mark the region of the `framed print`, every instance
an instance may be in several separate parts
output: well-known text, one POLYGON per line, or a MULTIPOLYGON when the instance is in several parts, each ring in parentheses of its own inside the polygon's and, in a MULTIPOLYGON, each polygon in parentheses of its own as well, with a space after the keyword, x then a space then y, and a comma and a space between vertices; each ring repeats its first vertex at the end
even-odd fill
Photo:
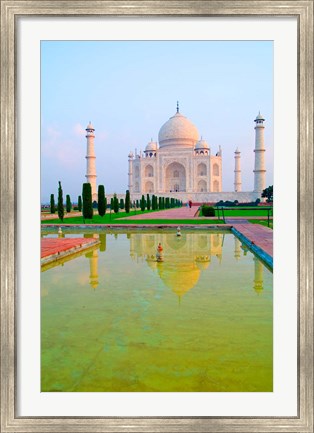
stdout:
POLYGON ((88 1, 21 1, 1 2, 1 432, 79 431, 208 432, 313 432, 313 1, 304 1, 88 1), (164 225, 160 232, 150 232, 140 217, 145 209, 165 212, 155 226, 164 225), (106 233, 99 231, 95 236, 87 224, 94 205, 106 220, 106 233), (211 214, 216 232, 201 230, 187 216, 194 208, 200 218, 211 214), (124 232, 126 221, 114 222, 119 209, 128 214, 132 207, 130 226, 142 224, 143 233, 124 232), (241 212, 233 218, 226 216, 232 205, 243 212, 265 208, 269 217, 250 217, 250 225, 241 212), (48 219, 41 224, 46 208, 56 208, 61 224, 48 219), (142 152, 137 147, 155 127, 160 127, 158 140, 153 136, 142 152), (103 171, 108 202, 101 211, 102 191, 98 186, 103 171), (81 198, 68 185, 86 177, 81 198), (174 114, 168 121, 164 111, 174 98, 174 114), (72 205, 80 215, 72 214, 75 227, 66 228, 72 205), (166 219, 170 211, 185 214, 184 220, 166 219), (274 216, 261 198, 271 202, 275 191, 274 216), (221 218, 234 238, 220 231, 221 218), (273 237, 269 224, 274 224, 274 270, 272 254, 273 237), (183 114, 190 109, 195 125, 183 114), (247 234, 249 224, 256 235, 247 234), (247 184, 254 180, 254 192, 247 184), (62 185, 68 197, 63 201, 62 185), (253 136, 255 148, 248 144, 253 136), (44 256, 43 245, 50 251, 44 256))

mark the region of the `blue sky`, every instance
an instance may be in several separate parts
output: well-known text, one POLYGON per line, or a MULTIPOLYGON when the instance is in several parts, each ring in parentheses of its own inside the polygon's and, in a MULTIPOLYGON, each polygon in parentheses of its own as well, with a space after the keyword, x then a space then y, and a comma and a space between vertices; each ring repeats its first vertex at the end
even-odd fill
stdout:
POLYGON ((41 202, 48 202, 51 193, 57 194, 58 180, 62 182, 64 194, 70 194, 72 201, 76 201, 85 181, 86 165, 86 148, 85 129, 90 119, 95 127, 95 143, 97 174, 97 183, 105 185, 106 193, 124 193, 127 188, 128 153, 135 148, 143 150, 151 138, 157 141, 159 128, 176 112, 176 101, 180 102, 180 112, 192 121, 215 154, 220 144, 223 152, 223 191, 233 191, 234 150, 239 146, 242 162, 242 191, 253 190, 254 148, 254 119, 260 110, 265 118, 266 170, 266 185, 273 184, 273 45, 271 41, 41 41, 41 202))

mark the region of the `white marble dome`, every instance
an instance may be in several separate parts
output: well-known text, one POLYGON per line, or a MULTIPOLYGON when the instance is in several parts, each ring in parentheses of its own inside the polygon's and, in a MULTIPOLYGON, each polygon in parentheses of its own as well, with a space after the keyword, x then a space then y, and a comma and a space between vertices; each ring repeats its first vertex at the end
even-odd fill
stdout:
POLYGON ((88 129, 92 130, 95 130, 91 122, 92 121, 90 121, 86 128, 86 130, 90 130, 88 129))
POLYGON ((145 152, 154 151, 156 151, 158 147, 157 142, 155 142, 151 140, 147 145, 145 149, 145 152))
POLYGON ((198 141, 195 147, 196 150, 207 149, 209 149, 209 146, 207 142, 203 139, 202 139, 198 141))
POLYGON ((194 147, 199 137, 199 134, 197 129, 193 123, 179 112, 178 112, 168 120, 161 128, 159 132, 158 139, 160 148, 167 146, 194 147))
POLYGON ((255 121, 260 120, 264 121, 265 120, 263 116, 262 116, 260 112, 259 112, 255 120, 255 121))

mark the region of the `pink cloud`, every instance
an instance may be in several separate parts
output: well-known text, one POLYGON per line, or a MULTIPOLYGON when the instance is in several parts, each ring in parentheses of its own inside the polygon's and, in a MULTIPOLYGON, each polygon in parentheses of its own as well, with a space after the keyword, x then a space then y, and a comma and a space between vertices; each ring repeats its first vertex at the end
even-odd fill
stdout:
MULTIPOLYGON (((82 140, 82 134, 80 139, 76 139, 71 137, 64 137, 62 133, 55 127, 49 125, 44 129, 42 136, 41 150, 42 158, 49 159, 50 164, 55 164, 67 169, 75 169, 81 166, 82 162, 84 159, 85 143, 83 138, 82 140)), ((79 131, 78 126, 76 131, 79 131)))
POLYGON ((79 137, 85 136, 86 132, 84 128, 80 123, 76 123, 73 128, 74 135, 75 135, 79 137))

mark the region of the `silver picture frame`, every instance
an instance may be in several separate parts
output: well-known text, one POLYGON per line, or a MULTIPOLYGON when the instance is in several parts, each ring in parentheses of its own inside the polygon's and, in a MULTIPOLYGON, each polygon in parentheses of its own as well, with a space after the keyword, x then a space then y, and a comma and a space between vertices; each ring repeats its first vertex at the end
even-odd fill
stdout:
POLYGON ((175 0, 149 1, 120 0, 76 1, 9 0, 1 2, 1 192, 0 197, 1 217, 1 432, 135 432, 299 432, 313 432, 313 226, 314 203, 313 162, 313 0, 307 0, 213 0, 179 1, 175 0), (298 279, 298 416, 291 417, 114 417, 17 417, 17 382, 16 378, 17 358, 16 343, 17 335, 17 249, 18 239, 16 199, 17 195, 17 163, 19 156, 17 150, 17 108, 19 102, 16 97, 17 64, 16 41, 16 24, 18 16, 86 16, 93 15, 116 16, 183 16, 195 17, 210 16, 292 16, 298 19, 298 139, 298 279))

